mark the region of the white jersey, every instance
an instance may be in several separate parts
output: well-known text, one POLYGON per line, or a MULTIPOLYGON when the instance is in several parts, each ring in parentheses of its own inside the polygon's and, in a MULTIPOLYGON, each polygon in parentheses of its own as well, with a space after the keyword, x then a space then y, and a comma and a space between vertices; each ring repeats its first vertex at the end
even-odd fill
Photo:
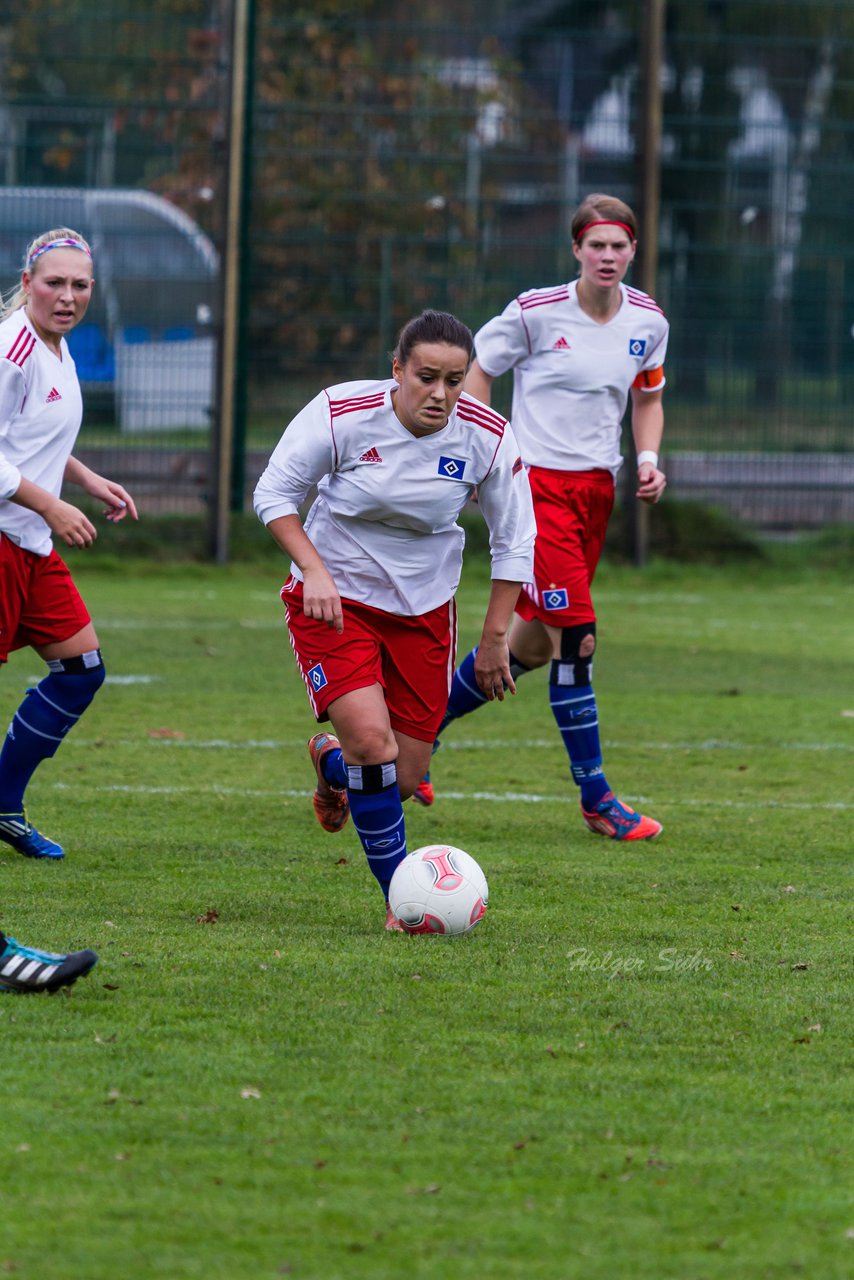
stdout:
POLYGON ((75 366, 64 338, 61 342, 61 359, 42 341, 21 308, 0 323, 0 533, 24 549, 40 555, 48 555, 52 549, 51 531, 41 515, 8 500, 25 478, 58 497, 61 490, 65 468, 77 438, 82 418, 82 399, 75 366))
POLYGON ((585 313, 577 299, 577 280, 564 285, 528 291, 510 302, 502 314, 487 322, 474 337, 478 362, 487 375, 497 377, 512 368, 515 373, 511 420, 526 464, 557 470, 609 469, 615 476, 621 464, 620 445, 621 425, 631 386, 654 392, 664 386, 663 367, 670 327, 661 309, 649 295, 621 284, 621 307, 607 324, 598 324, 585 313))
MULTIPOLYGON (((341 383, 323 391, 296 416, 284 433, 255 489, 254 508, 265 525, 281 516, 297 514, 314 484, 319 490, 303 526, 344 598, 400 615, 420 615, 450 600, 459 584, 465 536, 456 519, 474 491, 489 529, 493 578, 524 582, 532 577, 535 524, 528 480, 511 427, 501 415, 462 393, 444 428, 417 438, 399 420, 392 405, 393 379, 341 383)), ((292 564, 291 573, 301 579, 299 568, 292 564)))

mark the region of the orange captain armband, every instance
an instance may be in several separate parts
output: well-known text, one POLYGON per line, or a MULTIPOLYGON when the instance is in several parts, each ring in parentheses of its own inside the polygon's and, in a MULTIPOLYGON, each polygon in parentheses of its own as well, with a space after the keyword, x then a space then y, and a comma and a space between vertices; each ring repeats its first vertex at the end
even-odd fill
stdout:
POLYGON ((632 387, 644 391, 655 391, 661 389, 665 384, 664 366, 660 366, 657 368, 640 372, 633 381, 632 387))

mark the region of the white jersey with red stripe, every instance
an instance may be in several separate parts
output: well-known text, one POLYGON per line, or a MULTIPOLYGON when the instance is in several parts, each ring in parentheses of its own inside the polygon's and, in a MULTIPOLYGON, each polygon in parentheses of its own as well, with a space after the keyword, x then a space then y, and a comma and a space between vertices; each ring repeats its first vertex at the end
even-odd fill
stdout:
POLYGON ((670 325, 656 302, 647 294, 622 284, 620 309, 607 324, 598 324, 583 311, 577 297, 577 280, 567 284, 528 291, 510 302, 501 315, 487 322, 474 336, 478 362, 485 373, 494 378, 513 368, 514 376, 512 422, 526 464, 558 470, 610 469, 615 476, 621 464, 620 446, 621 424, 631 386, 654 392, 664 387, 663 367, 670 325))
MULTIPOLYGON (((464 535, 456 519, 475 490, 489 530, 493 578, 522 582, 531 579, 535 526, 529 483, 512 430, 504 418, 469 395, 461 395, 444 428, 417 438, 399 421, 391 402, 398 383, 391 379, 343 383, 324 390, 301 411, 286 429, 254 491, 254 509, 263 523, 298 512, 315 484, 318 493, 303 525, 343 597, 398 615, 421 615, 451 599, 460 581, 464 535)), ((302 577, 295 564, 291 574, 302 577)))
POLYGON ((61 359, 42 341, 21 308, 0 323, 0 533, 23 548, 43 556, 51 553, 51 531, 42 516, 7 499, 18 490, 22 476, 59 497, 65 470, 82 422, 82 399, 75 366, 64 338, 61 342, 61 359))

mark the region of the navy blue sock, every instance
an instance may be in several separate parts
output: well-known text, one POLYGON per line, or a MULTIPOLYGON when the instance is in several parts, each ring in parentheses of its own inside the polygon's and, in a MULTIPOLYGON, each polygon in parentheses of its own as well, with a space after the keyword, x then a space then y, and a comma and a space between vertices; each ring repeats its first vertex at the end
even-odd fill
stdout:
POLYGON ((347 787, 347 767, 344 763, 341 747, 329 750, 321 759, 320 767, 325 779, 330 786, 341 791, 347 787))
MULTIPOLYGON (((580 788, 582 807, 591 812, 610 789, 604 773, 598 727, 598 714, 592 684, 572 685, 558 683, 552 678, 549 684, 549 697, 550 705, 569 757, 573 779, 580 788)), ((553 678, 558 663, 553 661, 553 678)))
POLYGON ((405 822, 397 780, 396 766, 393 761, 384 764, 347 767, 348 782, 347 789, 351 817, 364 849, 370 869, 377 880, 387 902, 390 882, 395 869, 406 854, 405 822))
MULTIPOLYGON (((475 710, 488 700, 478 686, 475 674, 475 659, 477 652, 476 646, 462 661, 455 671, 449 696, 447 709, 439 729, 439 735, 454 720, 475 710)), ((521 663, 510 653, 510 667, 514 680, 531 669, 521 663)))
POLYGON ((9 813, 21 812, 24 793, 37 765, 54 755, 65 736, 88 706, 104 679, 105 670, 98 650, 92 652, 96 659, 93 665, 82 665, 89 655, 74 659, 56 660, 50 663, 51 671, 36 687, 28 690, 9 727, 0 755, 0 812, 9 813))

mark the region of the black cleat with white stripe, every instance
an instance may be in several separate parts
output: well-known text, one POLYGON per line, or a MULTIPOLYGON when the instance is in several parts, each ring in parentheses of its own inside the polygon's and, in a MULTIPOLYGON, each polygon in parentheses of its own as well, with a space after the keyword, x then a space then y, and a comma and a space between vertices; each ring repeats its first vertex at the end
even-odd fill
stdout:
POLYGON ((97 954, 90 950, 83 950, 66 954, 56 954, 23 946, 11 937, 0 935, 0 940, 5 944, 0 952, 0 993, 7 992, 23 993, 54 992, 65 986, 71 986, 78 978, 87 975, 97 962, 97 954))

